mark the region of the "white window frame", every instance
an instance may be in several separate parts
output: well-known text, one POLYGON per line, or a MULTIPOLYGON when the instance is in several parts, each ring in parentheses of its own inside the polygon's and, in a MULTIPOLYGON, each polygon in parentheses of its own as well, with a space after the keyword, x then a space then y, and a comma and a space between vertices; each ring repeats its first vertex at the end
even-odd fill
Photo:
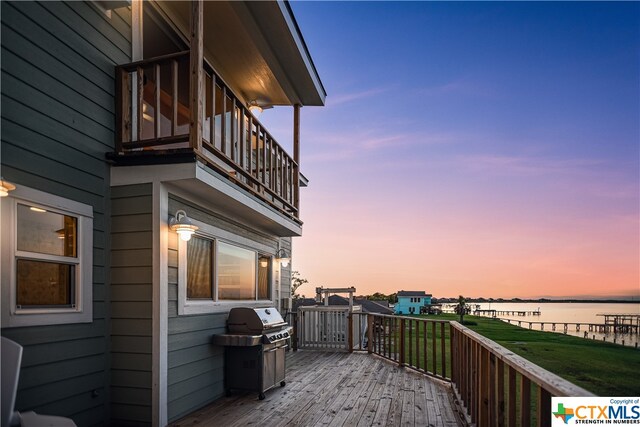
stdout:
POLYGON ((241 236, 236 235, 220 228, 192 219, 192 223, 200 227, 195 235, 202 238, 212 240, 214 253, 213 260, 213 299, 209 300, 193 299, 187 299, 187 243, 178 238, 178 315, 189 315, 228 312, 232 308, 237 306, 250 307, 273 307, 275 295, 275 279, 279 274, 279 265, 276 261, 274 248, 241 236), (256 300, 218 300, 218 269, 217 265, 219 241, 249 250, 256 253, 255 290, 256 300), (259 258, 260 254, 271 257, 270 299, 264 300, 258 300, 258 280, 259 258))
POLYGON ((92 206, 23 186, 19 186, 6 197, 1 199, 1 241, 2 246, 1 259, 2 299, 2 327, 17 327, 80 323, 88 323, 93 321, 93 283, 92 279, 93 265, 93 210, 92 206), (26 258, 37 261, 53 261, 75 265, 75 307, 59 307, 17 308, 16 263, 18 258, 26 258), (58 214, 77 217, 77 257, 71 258, 17 251, 17 204, 23 204, 39 207, 58 214))

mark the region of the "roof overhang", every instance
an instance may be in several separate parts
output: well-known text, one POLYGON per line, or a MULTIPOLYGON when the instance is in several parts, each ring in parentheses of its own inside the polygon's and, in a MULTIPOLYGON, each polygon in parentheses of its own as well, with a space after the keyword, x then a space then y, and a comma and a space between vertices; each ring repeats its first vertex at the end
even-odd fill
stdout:
MULTIPOLYGON (((288 2, 280 1, 204 1, 204 32, 203 37, 205 56, 225 81, 247 103, 255 100, 261 106, 287 105, 319 106, 324 105, 326 93, 288 2)), ((184 35, 189 34, 190 2, 178 1, 159 1, 158 5, 184 35)))

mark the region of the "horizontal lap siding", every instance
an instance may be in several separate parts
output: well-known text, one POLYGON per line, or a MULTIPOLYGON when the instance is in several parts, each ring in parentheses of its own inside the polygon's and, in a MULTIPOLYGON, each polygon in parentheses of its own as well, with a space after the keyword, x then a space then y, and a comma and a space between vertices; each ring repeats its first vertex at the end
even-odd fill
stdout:
MULTIPOLYGON (((291 262, 285 267, 280 266, 281 270, 281 299, 287 299, 291 297, 291 273, 293 266, 293 256, 291 262)), ((292 254, 292 237, 281 238, 281 247, 286 250, 287 254, 292 254)))
POLYGON ((1 130, 2 177, 11 182, 91 205, 94 213, 93 284, 93 323, 2 329, 2 334, 24 346, 23 362, 16 404, 16 409, 72 417, 78 426, 106 425, 109 419, 109 293, 107 287, 109 283, 109 167, 104 154, 114 150, 114 65, 130 61, 130 10, 121 8, 109 18, 89 4, 82 2, 1 2, 2 105, 1 130))
POLYGON ((112 228, 111 283, 111 413, 113 425, 150 425, 151 419, 152 375, 152 274, 152 184, 112 187, 111 194, 112 228))
MULTIPOLYGON (((168 298, 168 417, 170 421, 174 421, 222 396, 224 392, 224 347, 211 345, 211 335, 225 333, 227 313, 181 316, 177 314, 178 300, 178 255, 177 251, 178 239, 176 233, 169 233, 169 274, 168 298)), ((277 238, 255 233, 243 226, 221 217, 174 196, 169 197, 169 211, 172 215, 179 209, 184 209, 189 217, 275 248, 277 238)))

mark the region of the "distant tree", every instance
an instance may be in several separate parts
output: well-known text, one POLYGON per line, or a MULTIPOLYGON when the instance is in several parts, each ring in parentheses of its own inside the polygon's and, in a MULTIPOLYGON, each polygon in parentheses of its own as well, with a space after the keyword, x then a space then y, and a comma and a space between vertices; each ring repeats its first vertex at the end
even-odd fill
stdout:
POLYGON ((372 300, 387 300, 388 298, 388 296, 384 294, 379 292, 375 292, 374 294, 367 297, 367 299, 372 300))
POLYGON ((296 300, 300 298, 304 298, 304 294, 302 296, 297 293, 298 288, 303 285, 309 282, 308 281, 308 280, 301 277, 300 278, 300 273, 297 271, 292 271, 291 276, 291 288, 292 300, 296 300))
POLYGON ((460 323, 463 324, 463 318, 465 313, 466 315, 467 307, 466 300, 464 296, 460 295, 458 298, 458 303, 455 309, 456 314, 459 314, 460 318, 460 323))
POLYGON ((390 304, 394 304, 397 303, 397 295, 396 293, 392 293, 386 298, 390 304))

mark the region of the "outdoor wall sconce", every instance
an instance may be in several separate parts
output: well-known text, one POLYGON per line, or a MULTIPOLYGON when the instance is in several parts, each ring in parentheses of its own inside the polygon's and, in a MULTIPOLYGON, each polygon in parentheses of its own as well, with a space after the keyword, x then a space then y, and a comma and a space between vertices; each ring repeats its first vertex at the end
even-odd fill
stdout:
POLYGON ((268 258, 264 257, 260 257, 260 267, 265 268, 268 266, 268 258))
POLYGON ((7 197, 9 192, 15 190, 15 186, 1 179, 0 180, 0 197, 7 197))
POLYGON ((290 255, 287 253, 285 249, 279 249, 276 254, 276 257, 280 263, 282 267, 287 267, 291 259, 290 255))
POLYGON ((175 215, 175 217, 171 218, 169 224, 170 229, 178 233, 181 240, 185 241, 189 241, 191 237, 198 228, 197 226, 193 225, 184 210, 178 210, 175 215))
POLYGON ((256 117, 257 117, 263 112, 263 108, 259 105, 258 104, 256 100, 254 100, 249 103, 249 111, 256 117))

